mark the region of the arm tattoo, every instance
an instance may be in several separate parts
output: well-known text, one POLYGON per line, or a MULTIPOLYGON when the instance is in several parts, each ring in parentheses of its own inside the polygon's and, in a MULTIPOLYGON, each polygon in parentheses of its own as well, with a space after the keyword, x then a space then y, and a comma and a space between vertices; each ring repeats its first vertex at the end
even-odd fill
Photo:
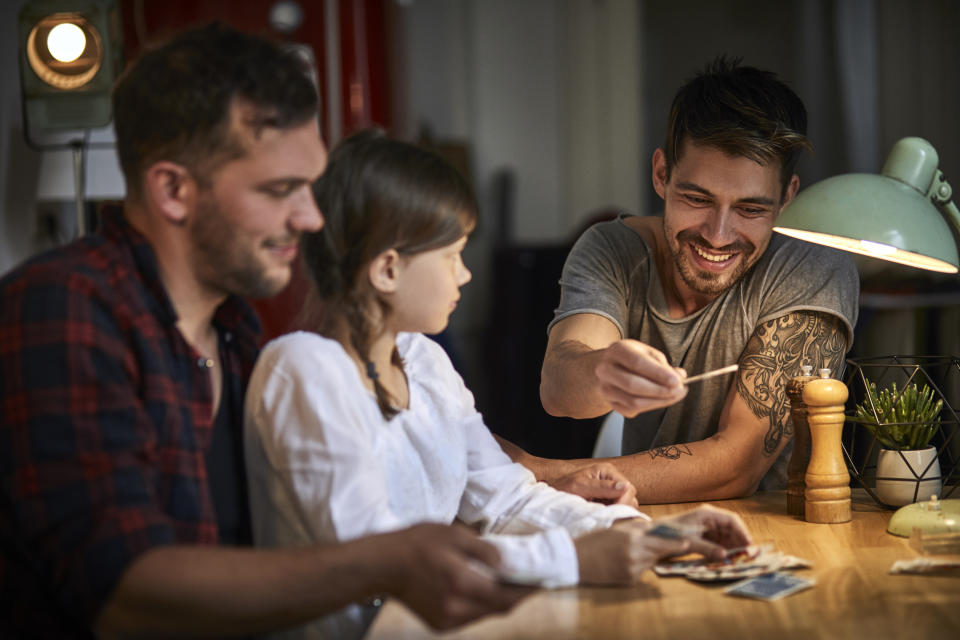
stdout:
POLYGON ((842 363, 846 347, 841 319, 828 314, 810 311, 798 311, 782 316, 757 327, 741 355, 737 386, 738 393, 757 418, 768 418, 769 426, 763 440, 763 453, 768 456, 776 453, 784 436, 792 436, 793 428, 789 418, 789 400, 786 393, 786 385, 789 379, 800 374, 801 365, 811 365, 814 371, 824 367, 830 368, 835 376, 842 363))
POLYGON ((682 455, 692 455, 692 452, 686 444, 679 444, 677 445, 668 445, 649 450, 647 452, 651 459, 655 459, 659 457, 671 460, 676 460, 682 455))

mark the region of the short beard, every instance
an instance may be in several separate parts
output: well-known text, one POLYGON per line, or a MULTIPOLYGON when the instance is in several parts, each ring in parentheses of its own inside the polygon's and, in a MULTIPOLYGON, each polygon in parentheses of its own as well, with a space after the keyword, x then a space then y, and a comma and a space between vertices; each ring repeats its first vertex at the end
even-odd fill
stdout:
POLYGON ((201 197, 197 206, 196 221, 191 230, 195 254, 195 265, 199 275, 207 284, 228 294, 252 298, 266 298, 278 294, 286 285, 288 281, 278 282, 267 277, 266 270, 245 247, 236 243, 228 222, 224 218, 219 206, 212 197, 201 197))
POLYGON ((683 252, 683 247, 687 244, 692 244, 704 247, 710 246, 695 233, 691 231, 684 231, 678 234, 676 248, 669 245, 674 262, 681 277, 688 287, 701 294, 715 296, 723 293, 728 290, 747 273, 755 261, 748 261, 745 257, 756 255, 756 247, 749 243, 736 243, 720 249, 740 253, 739 262, 734 272, 729 275, 706 272, 696 269, 687 259, 683 252))

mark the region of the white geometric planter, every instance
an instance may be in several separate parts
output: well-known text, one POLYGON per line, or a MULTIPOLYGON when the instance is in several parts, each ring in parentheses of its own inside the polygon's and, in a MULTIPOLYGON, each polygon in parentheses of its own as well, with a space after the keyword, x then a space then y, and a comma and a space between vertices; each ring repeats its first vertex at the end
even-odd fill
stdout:
POLYGON ((850 392, 847 423, 845 427, 843 449, 852 481, 862 487, 878 503, 891 507, 912 503, 916 494, 917 500, 928 499, 935 489, 941 499, 958 497, 960 486, 960 356, 891 355, 846 360, 847 370, 844 377, 850 392), (915 452, 884 451, 880 442, 860 421, 852 420, 855 405, 864 401, 870 381, 883 389, 895 382, 901 389, 913 383, 929 386, 944 403, 938 422, 939 427, 929 444, 936 447, 936 457, 929 470, 925 469, 932 459, 924 458, 923 464, 918 461, 905 468, 904 479, 896 480, 888 465, 898 463, 905 466, 902 458, 916 456, 915 452), (888 486, 894 495, 878 496, 877 486, 888 486), (879 468, 878 461, 880 455, 892 459, 879 468))
POLYGON ((937 449, 931 446, 921 450, 908 450, 900 451, 885 449, 880 449, 878 453, 876 490, 878 498, 884 503, 891 506, 900 506, 929 499, 933 495, 940 495, 942 486, 940 466, 937 457, 937 449))

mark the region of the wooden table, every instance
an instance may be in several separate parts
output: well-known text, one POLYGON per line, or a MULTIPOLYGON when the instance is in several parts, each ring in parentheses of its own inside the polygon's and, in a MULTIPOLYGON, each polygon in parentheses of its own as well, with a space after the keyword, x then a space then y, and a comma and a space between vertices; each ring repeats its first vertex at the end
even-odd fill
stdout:
MULTIPOLYGON (((428 638, 486 639, 527 638, 621 638, 685 640, 689 638, 744 639, 767 638, 808 640, 823 639, 960 639, 960 577, 892 575, 888 572, 894 561, 918 556, 905 540, 884 532, 892 512, 877 507, 866 495, 855 495, 852 522, 835 525, 812 524, 787 515, 785 493, 778 492, 713 503, 741 514, 757 543, 773 543, 774 549, 809 560, 813 567, 796 573, 817 580, 813 588, 770 603, 724 595, 719 586, 696 583, 681 577, 661 578, 649 571, 641 585, 628 588, 582 588, 536 592, 505 616, 491 617, 442 635, 434 634, 399 602, 387 602, 367 636, 370 640, 428 638)), ((692 505, 652 505, 642 509, 654 517, 684 511, 692 505)))

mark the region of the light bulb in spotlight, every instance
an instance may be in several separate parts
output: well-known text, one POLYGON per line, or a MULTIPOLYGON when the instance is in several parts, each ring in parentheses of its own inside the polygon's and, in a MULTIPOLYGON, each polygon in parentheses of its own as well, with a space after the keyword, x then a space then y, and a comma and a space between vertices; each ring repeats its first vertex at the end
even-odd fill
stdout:
POLYGON ((86 38, 82 29, 73 23, 62 23, 52 28, 47 39, 47 46, 51 56, 61 62, 67 63, 76 60, 83 52, 86 46, 86 38))

